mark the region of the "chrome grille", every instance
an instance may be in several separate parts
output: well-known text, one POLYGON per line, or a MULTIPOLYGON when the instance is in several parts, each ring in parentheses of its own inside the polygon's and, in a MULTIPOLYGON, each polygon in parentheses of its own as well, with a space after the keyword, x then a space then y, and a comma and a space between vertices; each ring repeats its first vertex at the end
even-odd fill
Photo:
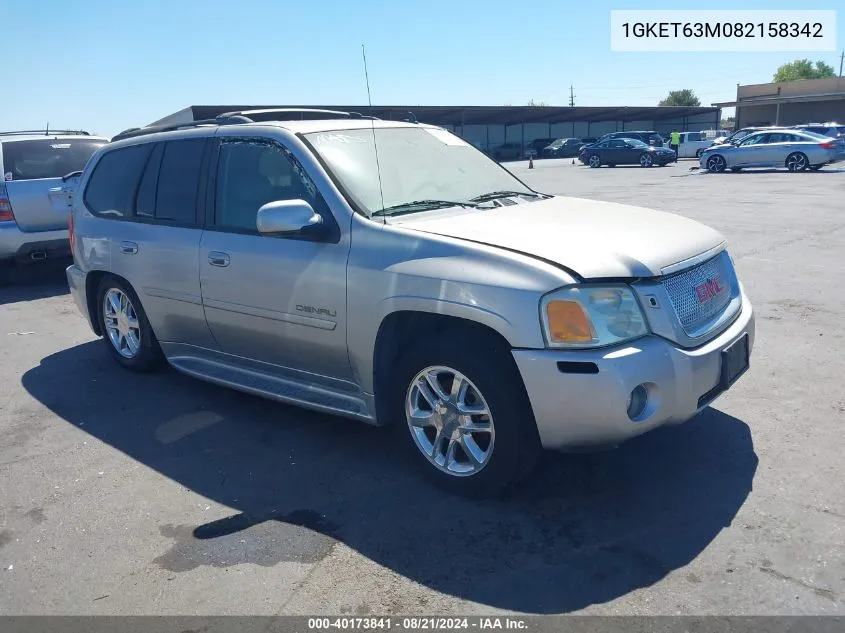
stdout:
POLYGON ((684 330, 688 335, 692 335, 705 324, 720 315, 726 308, 731 300, 733 280, 732 266, 726 252, 722 253, 689 269, 670 275, 661 280, 684 330), (723 290, 715 292, 714 280, 718 280, 718 286, 723 290))

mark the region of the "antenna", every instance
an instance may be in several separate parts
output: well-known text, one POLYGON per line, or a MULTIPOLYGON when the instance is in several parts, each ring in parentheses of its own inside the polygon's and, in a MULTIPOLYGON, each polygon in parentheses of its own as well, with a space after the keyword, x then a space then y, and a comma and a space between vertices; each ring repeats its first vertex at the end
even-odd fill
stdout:
MULTIPOLYGON (((377 170, 380 197, 383 211, 385 206, 381 176, 380 171, 380 165, 376 139, 375 124, 374 119, 371 119, 372 130, 377 170)), ((362 53, 365 73, 365 77, 368 99, 368 103, 370 110, 370 114, 372 117, 372 103, 369 83, 367 62, 365 48, 364 44, 362 44, 362 53)), ((386 223, 386 218, 383 218, 383 223, 386 223)))
POLYGON ((45 136, 49 136, 49 122, 48 120, 45 131, 45 136))

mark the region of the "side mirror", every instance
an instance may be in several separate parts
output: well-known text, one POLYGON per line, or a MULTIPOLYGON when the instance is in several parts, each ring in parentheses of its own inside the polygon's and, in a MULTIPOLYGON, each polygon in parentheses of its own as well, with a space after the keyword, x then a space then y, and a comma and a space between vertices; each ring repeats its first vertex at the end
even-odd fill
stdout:
POLYGON ((262 234, 319 234, 324 228, 322 217, 316 213, 308 202, 300 199, 282 200, 266 203, 258 210, 256 222, 258 232, 262 234))

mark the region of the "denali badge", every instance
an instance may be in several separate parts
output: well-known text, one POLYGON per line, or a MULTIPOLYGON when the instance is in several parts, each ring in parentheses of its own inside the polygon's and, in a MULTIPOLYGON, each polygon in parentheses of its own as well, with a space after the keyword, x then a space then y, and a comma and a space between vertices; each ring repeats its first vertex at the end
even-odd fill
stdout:
POLYGON ((300 312, 315 314, 322 316, 326 316, 331 318, 335 318, 337 314, 335 310, 330 310, 326 308, 309 306, 305 305, 296 305, 296 310, 300 312))
POLYGON ((724 286, 720 285, 720 277, 717 276, 695 287, 696 294, 700 303, 705 303, 720 293, 724 290, 724 286))

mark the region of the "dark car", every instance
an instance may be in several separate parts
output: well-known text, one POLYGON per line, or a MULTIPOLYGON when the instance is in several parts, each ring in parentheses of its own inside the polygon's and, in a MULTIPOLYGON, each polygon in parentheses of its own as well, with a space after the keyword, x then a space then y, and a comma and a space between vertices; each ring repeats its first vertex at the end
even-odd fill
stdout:
POLYGON ((497 161, 506 160, 516 160, 522 157, 522 147, 520 143, 510 143, 506 143, 493 147, 490 153, 492 158, 497 161))
POLYGON ((581 162, 593 168, 597 168, 603 165, 613 166, 620 165, 634 165, 638 164, 643 167, 662 166, 677 160, 677 154, 669 148, 651 146, 638 139, 624 138, 608 138, 593 145, 582 148, 578 158, 581 162))
POLYGON ((543 148, 542 156, 550 158, 560 158, 573 157, 577 156, 580 150, 585 144, 583 140, 578 138, 560 138, 543 148))
POLYGON ((585 137, 581 139, 581 140, 583 144, 582 146, 583 148, 583 145, 590 145, 594 144, 598 142, 598 139, 594 137, 585 137))
POLYGON ((622 138, 639 140, 650 146, 660 147, 664 146, 665 141, 661 135, 655 131, 623 131, 621 132, 615 132, 603 135, 599 140, 616 139, 622 138))
POLYGON ((543 149, 555 141, 555 138, 542 138, 533 140, 526 145, 524 154, 526 158, 531 157, 537 157, 543 155, 543 149))

